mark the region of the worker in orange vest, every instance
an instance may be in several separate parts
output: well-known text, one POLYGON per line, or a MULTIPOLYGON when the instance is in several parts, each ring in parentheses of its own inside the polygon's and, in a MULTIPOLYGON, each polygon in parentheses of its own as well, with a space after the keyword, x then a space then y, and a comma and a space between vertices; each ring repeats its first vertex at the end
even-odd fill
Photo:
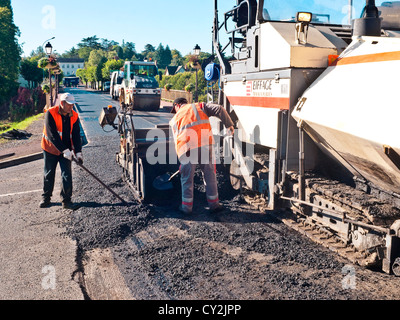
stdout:
POLYGON ((45 114, 44 128, 41 146, 43 150, 44 158, 44 184, 42 198, 40 205, 42 209, 50 206, 50 201, 54 187, 56 169, 58 162, 60 165, 62 181, 61 196, 63 207, 65 209, 75 210, 79 208, 77 205, 72 203, 72 157, 76 156, 77 160, 83 163, 81 136, 80 137, 79 115, 72 109, 76 102, 73 95, 67 93, 60 96, 60 105, 49 109, 45 114))
POLYGON ((199 164, 203 174, 204 180, 206 187, 206 194, 210 212, 214 213, 223 211, 224 209, 219 202, 219 197, 217 185, 214 146, 214 140, 209 119, 212 116, 219 118, 228 130, 229 133, 233 135, 234 131, 234 124, 226 111, 221 105, 199 103, 195 104, 189 104, 185 98, 179 98, 174 101, 172 113, 176 113, 170 123, 174 137, 176 151, 181 164, 180 168, 182 191, 182 203, 178 210, 184 213, 191 213, 193 209, 194 175, 196 167, 199 164))

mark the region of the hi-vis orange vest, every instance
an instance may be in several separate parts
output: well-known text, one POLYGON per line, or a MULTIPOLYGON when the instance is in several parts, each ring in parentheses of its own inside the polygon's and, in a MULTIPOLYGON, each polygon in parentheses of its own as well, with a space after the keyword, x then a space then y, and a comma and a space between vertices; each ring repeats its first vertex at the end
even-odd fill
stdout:
POLYGON ((208 116, 205 113, 202 108, 202 103, 198 104, 189 104, 182 106, 174 117, 170 122, 174 136, 176 151, 179 158, 191 149, 212 145, 214 144, 214 140, 211 127, 208 116))
MULTIPOLYGON (((54 155, 60 155, 63 150, 59 150, 49 141, 46 129, 46 126, 44 126, 43 135, 41 143, 41 146, 43 150, 54 155)), ((55 122, 57 129, 59 135, 62 140, 63 125, 62 122, 62 117, 60 113, 59 112, 59 106, 58 106, 51 108, 46 112, 50 112, 55 122)), ((74 124, 75 124, 78 119, 78 114, 74 111, 72 111, 72 116, 70 120, 71 124, 71 129, 70 134, 71 144, 73 147, 72 138, 72 133, 74 124)))

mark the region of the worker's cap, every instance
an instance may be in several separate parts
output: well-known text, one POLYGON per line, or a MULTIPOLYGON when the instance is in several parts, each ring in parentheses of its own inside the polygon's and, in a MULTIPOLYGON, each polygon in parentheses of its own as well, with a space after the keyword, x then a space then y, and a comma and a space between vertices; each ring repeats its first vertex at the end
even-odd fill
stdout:
POLYGON ((177 112, 176 107, 178 105, 184 105, 188 103, 187 99, 185 98, 177 98, 173 103, 173 107, 171 111, 171 113, 175 113, 177 112))
POLYGON ((60 101, 64 101, 68 103, 69 104, 74 104, 76 103, 75 99, 73 95, 69 93, 65 93, 60 96, 60 101))

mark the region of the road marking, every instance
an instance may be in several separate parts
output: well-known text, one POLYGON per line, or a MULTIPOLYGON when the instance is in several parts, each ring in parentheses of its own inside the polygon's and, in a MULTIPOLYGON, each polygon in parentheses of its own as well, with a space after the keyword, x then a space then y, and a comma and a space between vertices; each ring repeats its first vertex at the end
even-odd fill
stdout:
POLYGON ((42 189, 38 190, 34 190, 28 191, 23 192, 13 193, 8 194, 0 195, 0 199, 2 197, 12 196, 25 194, 32 193, 41 192, 44 190, 42 189))

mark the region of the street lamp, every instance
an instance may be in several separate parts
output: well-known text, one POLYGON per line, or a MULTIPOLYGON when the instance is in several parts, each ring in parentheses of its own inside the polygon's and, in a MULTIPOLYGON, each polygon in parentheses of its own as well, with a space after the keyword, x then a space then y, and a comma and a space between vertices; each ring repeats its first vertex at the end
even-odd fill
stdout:
POLYGON ((199 54, 200 56, 201 49, 199 45, 197 43, 196 46, 194 48, 194 54, 198 56, 199 54))
MULTIPOLYGON (((49 41, 54 39, 56 37, 54 37, 50 39, 45 41, 43 44, 47 41, 48 41, 45 47, 45 53, 48 55, 49 59, 52 53, 53 48, 50 42, 49 41)), ((49 69, 49 76, 50 94, 50 107, 53 107, 53 96, 52 81, 51 77, 52 77, 51 73, 51 69, 49 69)))
POLYGON ((52 50, 53 48, 51 44, 49 43, 51 42, 48 42, 45 47, 45 51, 48 56, 50 56, 52 54, 52 50))
MULTIPOLYGON (((196 66, 196 77, 195 94, 195 102, 198 102, 198 66, 196 66)), ((200 54, 201 50, 200 46, 197 43, 196 46, 194 48, 194 55, 198 56, 196 57, 198 58, 200 54)))

